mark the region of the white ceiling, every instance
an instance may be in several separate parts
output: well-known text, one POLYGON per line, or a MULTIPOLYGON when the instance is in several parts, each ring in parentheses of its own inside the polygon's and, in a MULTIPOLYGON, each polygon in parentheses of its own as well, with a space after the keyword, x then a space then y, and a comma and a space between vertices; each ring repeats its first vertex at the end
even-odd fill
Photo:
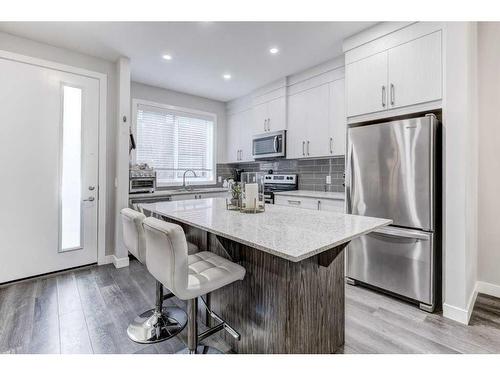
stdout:
POLYGON ((257 88, 282 77, 299 71, 340 55, 343 39, 373 25, 373 22, 71 22, 0 22, 1 31, 113 61, 122 55, 131 58, 132 79, 139 82, 223 101, 227 101, 246 94, 257 88), (269 54, 269 48, 276 46, 281 51, 275 55, 269 54), (166 53, 173 55, 172 61, 164 61, 161 56, 166 53), (228 81, 222 79, 223 73, 231 73, 232 79, 228 81))

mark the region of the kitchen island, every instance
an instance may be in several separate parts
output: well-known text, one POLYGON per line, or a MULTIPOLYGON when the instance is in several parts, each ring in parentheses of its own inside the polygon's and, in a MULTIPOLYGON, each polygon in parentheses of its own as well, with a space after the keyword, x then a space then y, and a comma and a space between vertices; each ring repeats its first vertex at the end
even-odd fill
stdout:
POLYGON ((187 201, 163 202, 140 205, 145 212, 179 224, 183 227, 190 242, 196 243, 199 247, 231 259, 245 267, 247 272, 244 280, 233 284, 211 293, 209 300, 211 307, 241 333, 241 341, 227 340, 236 353, 335 353, 344 342, 344 260, 343 251, 349 241, 383 226, 389 225, 392 220, 349 215, 339 213, 303 210, 291 207, 267 205, 264 213, 248 214, 226 210, 226 201, 220 197, 187 201))

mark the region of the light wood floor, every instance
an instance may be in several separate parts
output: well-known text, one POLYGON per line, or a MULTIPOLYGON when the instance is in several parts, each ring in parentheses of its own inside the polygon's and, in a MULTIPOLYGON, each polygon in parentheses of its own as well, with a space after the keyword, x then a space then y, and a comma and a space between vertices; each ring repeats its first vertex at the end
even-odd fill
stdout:
MULTIPOLYGON (((175 353, 185 347, 186 337, 185 330, 174 339, 151 345, 136 344, 129 340, 126 334, 126 327, 136 314, 152 307, 155 293, 155 282, 140 263, 133 260, 128 268, 116 269, 111 265, 82 269, 41 279, 36 279, 13 284, 0 289, 0 353, 175 353)), ((479 294, 469 327, 447 319, 438 314, 428 314, 406 303, 366 289, 346 285, 346 340, 342 352, 347 353, 500 353, 500 300, 479 294)), ((210 344, 225 352, 229 347, 215 335, 210 344)), ((183 304, 179 300, 168 303, 183 304)))

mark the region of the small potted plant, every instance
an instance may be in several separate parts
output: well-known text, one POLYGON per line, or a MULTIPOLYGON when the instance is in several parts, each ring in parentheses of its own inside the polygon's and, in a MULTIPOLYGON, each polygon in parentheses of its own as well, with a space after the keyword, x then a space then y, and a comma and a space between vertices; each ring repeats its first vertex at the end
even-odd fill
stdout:
POLYGON ((240 202, 242 191, 241 186, 238 182, 234 182, 231 186, 230 189, 232 198, 231 201, 231 205, 240 207, 240 202))

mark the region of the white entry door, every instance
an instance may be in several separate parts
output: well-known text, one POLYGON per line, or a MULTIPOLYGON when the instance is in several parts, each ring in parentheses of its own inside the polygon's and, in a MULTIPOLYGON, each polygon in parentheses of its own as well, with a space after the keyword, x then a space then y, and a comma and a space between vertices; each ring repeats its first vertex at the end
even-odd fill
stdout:
POLYGON ((1 164, 0 193, 1 201, 0 218, 0 283, 97 262, 98 167, 99 80, 26 63, 0 58, 0 160, 1 164))

